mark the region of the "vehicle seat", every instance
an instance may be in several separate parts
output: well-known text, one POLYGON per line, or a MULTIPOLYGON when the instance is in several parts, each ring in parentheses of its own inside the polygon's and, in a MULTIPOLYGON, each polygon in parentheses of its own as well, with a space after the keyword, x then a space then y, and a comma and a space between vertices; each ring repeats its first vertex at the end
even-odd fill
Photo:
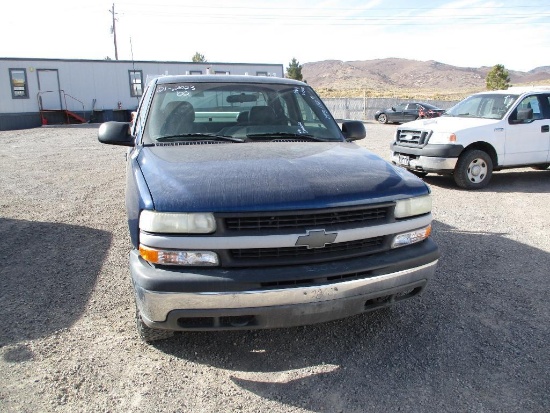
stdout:
POLYGON ((250 109, 249 118, 249 124, 254 125, 267 125, 276 123, 276 116, 274 111, 271 107, 265 106, 255 106, 250 109))
POLYGON ((183 133, 192 133, 195 117, 195 112, 193 106, 188 101, 182 101, 180 102, 172 102, 168 103, 165 109, 167 116, 165 121, 161 128, 161 135, 171 135, 183 133))
POLYGON ((242 111, 244 112, 240 112, 236 120, 238 125, 239 124, 244 124, 248 123, 249 117, 249 111, 242 111))

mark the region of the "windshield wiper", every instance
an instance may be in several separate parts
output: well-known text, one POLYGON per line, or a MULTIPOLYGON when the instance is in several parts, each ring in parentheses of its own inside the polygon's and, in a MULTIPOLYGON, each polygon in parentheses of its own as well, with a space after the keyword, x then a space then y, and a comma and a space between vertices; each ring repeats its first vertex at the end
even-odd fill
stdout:
POLYGON ((273 132, 269 133, 258 133, 246 134, 247 138, 254 139, 260 139, 267 138, 265 139, 276 138, 294 138, 310 140, 317 141, 325 142, 327 139, 322 139, 309 134, 288 133, 286 132, 273 132))
POLYGON ((235 142, 240 143, 245 141, 242 139, 224 135, 219 135, 207 133, 187 133, 185 134, 180 134, 168 135, 162 136, 156 139, 157 142, 174 142, 178 141, 201 140, 218 140, 235 142))

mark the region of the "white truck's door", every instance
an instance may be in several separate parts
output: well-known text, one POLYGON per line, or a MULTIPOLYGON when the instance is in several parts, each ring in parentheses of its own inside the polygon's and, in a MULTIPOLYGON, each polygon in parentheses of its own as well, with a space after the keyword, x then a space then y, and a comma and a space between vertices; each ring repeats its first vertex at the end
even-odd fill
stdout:
POLYGON ((506 166, 517 165, 525 165, 541 163, 545 163, 550 158, 550 119, 544 116, 544 112, 539 97, 543 98, 544 96, 531 95, 524 98, 510 116, 506 126, 505 154, 501 164, 506 166), (513 123, 516 118, 518 109, 533 109, 533 120, 527 121, 523 123, 513 123))

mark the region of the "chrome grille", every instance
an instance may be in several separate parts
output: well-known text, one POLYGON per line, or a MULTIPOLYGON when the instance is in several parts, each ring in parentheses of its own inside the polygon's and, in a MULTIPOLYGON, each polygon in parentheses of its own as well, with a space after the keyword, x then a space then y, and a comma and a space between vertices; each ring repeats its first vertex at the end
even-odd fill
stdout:
POLYGON ((396 143, 407 146, 407 145, 414 146, 423 146, 427 144, 430 136, 432 132, 423 130, 403 129, 398 129, 396 133, 396 143))

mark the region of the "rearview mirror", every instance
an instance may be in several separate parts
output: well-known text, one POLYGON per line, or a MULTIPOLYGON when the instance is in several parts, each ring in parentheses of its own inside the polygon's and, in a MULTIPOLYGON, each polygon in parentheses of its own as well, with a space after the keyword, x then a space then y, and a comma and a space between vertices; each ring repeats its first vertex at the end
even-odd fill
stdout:
POLYGON ((226 101, 229 103, 236 103, 253 102, 257 101, 258 97, 256 96, 258 95, 241 93, 242 94, 235 95, 231 95, 227 96, 226 101))

